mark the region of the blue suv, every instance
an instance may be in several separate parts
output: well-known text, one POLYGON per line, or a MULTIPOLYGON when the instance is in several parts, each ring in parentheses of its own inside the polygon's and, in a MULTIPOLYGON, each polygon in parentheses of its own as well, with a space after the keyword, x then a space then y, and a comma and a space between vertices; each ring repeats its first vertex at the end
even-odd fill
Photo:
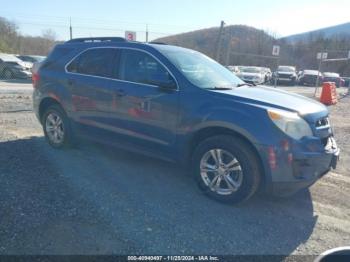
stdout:
POLYGON ((248 199, 259 189, 278 195, 289 195, 312 184, 336 165, 339 153, 329 121, 327 108, 321 104, 305 97, 266 87, 248 86, 228 70, 210 58, 196 51, 158 43, 138 43, 115 38, 90 38, 74 39, 56 46, 47 58, 33 74, 33 98, 36 115, 42 125, 48 143, 55 148, 62 148, 72 144, 79 137, 84 137, 92 140, 160 158, 185 164, 203 192, 214 199, 231 203, 237 203, 248 199))

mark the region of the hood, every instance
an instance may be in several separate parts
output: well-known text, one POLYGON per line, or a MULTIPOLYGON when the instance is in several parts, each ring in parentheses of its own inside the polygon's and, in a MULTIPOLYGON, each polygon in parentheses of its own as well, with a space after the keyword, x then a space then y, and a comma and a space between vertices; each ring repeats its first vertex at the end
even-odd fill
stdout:
POLYGON ((242 86, 244 87, 235 88, 231 90, 219 91, 215 89, 215 92, 225 93, 234 97, 238 97, 247 99, 247 103, 256 104, 263 106, 278 108, 290 111, 298 112, 301 115, 306 115, 310 114, 319 113, 327 115, 328 111, 326 107, 322 104, 312 99, 299 95, 278 89, 260 86, 258 87, 250 87, 242 86))

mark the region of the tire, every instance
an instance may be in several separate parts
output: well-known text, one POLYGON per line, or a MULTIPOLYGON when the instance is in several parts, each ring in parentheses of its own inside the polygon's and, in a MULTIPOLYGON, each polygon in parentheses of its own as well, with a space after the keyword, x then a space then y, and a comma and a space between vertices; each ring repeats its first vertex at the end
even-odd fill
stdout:
POLYGON ((259 186, 261 179, 260 167, 258 159, 252 148, 243 140, 234 136, 224 135, 218 135, 205 140, 198 145, 193 154, 191 166, 191 171, 199 187, 206 195, 215 200, 226 203, 237 204, 245 201, 252 197, 257 190, 259 186), (221 154, 223 165, 232 166, 231 171, 221 167, 217 168, 214 164, 215 160, 213 156, 213 152, 217 155, 221 154), (217 178, 215 184, 210 187, 210 185, 215 180, 214 176, 219 176, 222 178, 217 178), (230 184, 226 181, 233 181, 234 183, 230 182, 231 188, 228 185, 230 184), (206 172, 205 168, 213 171, 206 172), (219 184, 219 190, 216 184, 219 184), (235 164, 227 165, 231 163, 235 164), (220 151, 214 150, 219 149, 220 151))
POLYGON ((5 69, 3 72, 3 78, 6 79, 13 79, 14 77, 14 75, 12 71, 8 69, 5 69))
POLYGON ((43 130, 47 141, 53 148, 60 149, 70 147, 72 144, 72 135, 71 124, 69 119, 64 111, 61 106, 55 104, 48 107, 43 116, 42 121, 43 130), (55 133, 56 131, 57 137, 56 137, 55 133))

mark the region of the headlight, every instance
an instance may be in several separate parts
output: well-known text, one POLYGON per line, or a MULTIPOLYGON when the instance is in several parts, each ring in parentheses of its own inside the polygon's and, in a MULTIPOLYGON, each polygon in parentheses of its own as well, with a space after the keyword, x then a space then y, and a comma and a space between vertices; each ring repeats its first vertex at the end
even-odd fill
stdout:
POLYGON ((273 109, 274 110, 268 110, 268 113, 269 117, 276 126, 286 134, 291 137, 297 140, 301 139, 303 137, 308 136, 312 136, 313 134, 311 129, 308 123, 296 113, 293 113, 281 110, 277 110, 273 109))

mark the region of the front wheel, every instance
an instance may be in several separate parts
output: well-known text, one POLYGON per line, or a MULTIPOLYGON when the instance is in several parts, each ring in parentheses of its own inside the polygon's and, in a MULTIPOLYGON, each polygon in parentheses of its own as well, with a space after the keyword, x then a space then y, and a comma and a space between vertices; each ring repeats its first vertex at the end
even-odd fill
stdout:
POLYGON ((261 176, 260 173, 259 163, 256 155, 248 143, 234 136, 220 135, 205 140, 197 147, 194 153, 192 163, 192 171, 200 188, 205 194, 214 199, 223 202, 235 204, 248 200, 256 191, 259 185, 261 176))
POLYGON ((12 71, 8 69, 5 69, 3 72, 3 78, 6 79, 13 79, 14 77, 14 75, 12 71))
POLYGON ((42 120, 43 128, 46 139, 51 146, 58 149, 66 147, 71 144, 71 133, 70 122, 64 111, 60 106, 56 105, 52 105, 45 112, 42 120))

